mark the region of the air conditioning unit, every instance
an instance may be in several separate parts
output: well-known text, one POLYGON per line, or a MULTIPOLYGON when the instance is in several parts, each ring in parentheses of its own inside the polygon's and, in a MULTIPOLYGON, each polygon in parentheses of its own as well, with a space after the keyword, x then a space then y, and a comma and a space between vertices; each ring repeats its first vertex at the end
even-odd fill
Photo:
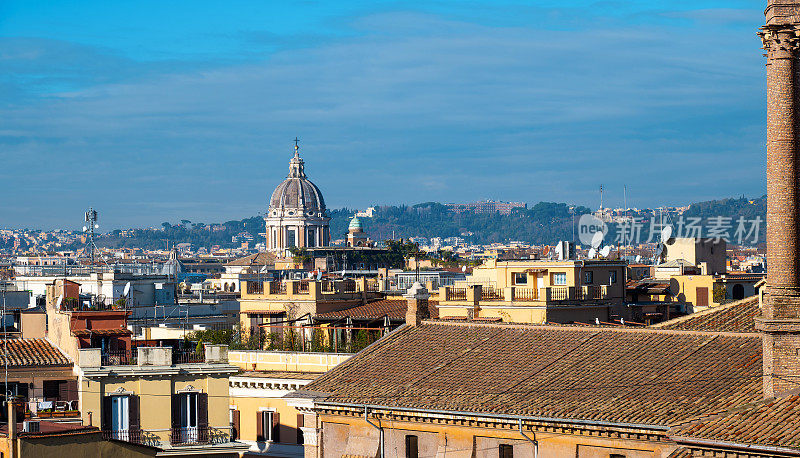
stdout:
POLYGON ((23 422, 23 431, 26 432, 32 433, 36 433, 40 432, 40 421, 35 421, 27 420, 23 422))

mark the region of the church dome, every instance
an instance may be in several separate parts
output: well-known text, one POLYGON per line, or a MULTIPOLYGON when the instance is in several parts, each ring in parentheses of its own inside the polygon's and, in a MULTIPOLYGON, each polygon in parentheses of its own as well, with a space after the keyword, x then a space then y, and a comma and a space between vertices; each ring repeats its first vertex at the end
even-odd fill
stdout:
POLYGON ((296 210, 304 214, 309 213, 313 214, 324 213, 326 209, 324 199, 320 190, 314 183, 307 179, 304 170, 304 163, 296 149, 295 154, 290 163, 290 169, 288 177, 280 184, 279 184, 271 195, 269 207, 270 211, 275 210, 296 210))
POLYGON ((362 224, 359 218, 357 217, 353 217, 350 222, 349 225, 349 231, 357 231, 359 232, 363 230, 362 224))

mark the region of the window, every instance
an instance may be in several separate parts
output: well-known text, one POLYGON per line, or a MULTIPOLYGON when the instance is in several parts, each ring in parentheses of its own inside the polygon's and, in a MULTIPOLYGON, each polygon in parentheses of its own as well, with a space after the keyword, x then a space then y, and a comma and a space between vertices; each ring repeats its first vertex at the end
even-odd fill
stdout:
POLYGON ((584 283, 587 284, 592 284, 593 282, 593 272, 591 271, 586 271, 588 272, 584 272, 584 283))
POLYGON ((123 439, 121 436, 124 432, 129 430, 129 397, 125 395, 111 396, 111 423, 110 428, 112 432, 112 437, 116 439, 123 439))
POLYGON ((499 457, 502 458, 513 458, 513 446, 511 445, 505 444, 501 444, 499 447, 499 457))
POLYGON ((307 242, 306 246, 309 247, 315 247, 316 245, 316 232, 314 228, 308 228, 307 231, 307 242))
POLYGON ((419 458, 418 445, 418 437, 415 435, 406 435, 405 438, 406 454, 406 458, 419 458))
POLYGON ((617 272, 615 271, 611 271, 609 274, 609 280, 610 284, 615 284, 617 281, 617 272))
POLYGON ((231 430, 231 440, 238 440, 240 437, 239 433, 240 427, 240 410, 233 408, 229 408, 229 419, 231 430))
POLYGON ((119 440, 128 441, 136 439, 135 433, 140 429, 139 408, 139 397, 135 395, 118 393, 120 394, 113 394, 103 397, 101 409, 101 429, 107 432, 108 437, 119 440))
POLYGON ((567 280, 566 273, 561 272, 563 273, 553 273, 553 285, 560 286, 566 285, 567 284, 567 280))
POLYGON ((626 458, 626 456, 622 454, 614 453, 613 453, 609 455, 609 458, 626 458))
POLYGON ((296 246, 296 234, 295 230, 291 229, 287 229, 287 243, 284 245, 287 247, 292 247, 296 246))
POLYGON ((527 284, 527 273, 525 272, 515 272, 513 275, 513 284, 518 285, 523 285, 527 284))
POLYGON ((188 391, 186 392, 178 393, 172 396, 172 434, 170 439, 172 443, 201 443, 207 440, 208 428, 208 394, 195 391, 188 391))
POLYGON ((279 415, 277 412, 267 411, 260 411, 257 416, 257 441, 272 442, 279 442, 279 415))

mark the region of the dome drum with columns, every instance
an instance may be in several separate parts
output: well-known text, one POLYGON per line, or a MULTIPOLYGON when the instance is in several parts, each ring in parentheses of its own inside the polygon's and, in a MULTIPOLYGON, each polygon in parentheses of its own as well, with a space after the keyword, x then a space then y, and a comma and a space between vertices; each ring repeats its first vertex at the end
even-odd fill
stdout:
POLYGON ((295 143, 295 152, 289 166, 289 175, 282 183, 277 186, 271 196, 267 213, 265 217, 267 245, 268 250, 280 256, 289 256, 291 247, 303 247, 307 248, 328 246, 330 241, 329 220, 323 196, 318 187, 305 177, 304 162, 299 155, 299 146, 295 143))

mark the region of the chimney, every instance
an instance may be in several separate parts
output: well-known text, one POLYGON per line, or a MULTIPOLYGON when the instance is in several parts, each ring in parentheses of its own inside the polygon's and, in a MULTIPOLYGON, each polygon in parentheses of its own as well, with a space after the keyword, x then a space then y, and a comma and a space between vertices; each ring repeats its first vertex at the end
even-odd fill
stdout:
POLYGON ((800 386, 800 238, 798 232, 800 209, 798 170, 798 121, 799 73, 796 29, 800 24, 797 20, 800 6, 780 0, 770 0, 766 12, 767 25, 759 32, 767 57, 767 263, 768 269, 762 317, 756 319, 756 327, 762 332, 764 397, 769 398, 800 386))
POLYGON ((12 397, 9 397, 7 402, 8 414, 8 438, 9 458, 16 458, 17 454, 16 452, 17 444, 17 400, 12 397))
POLYGON ((428 305, 428 300, 430 295, 427 289, 418 282, 415 282, 404 296, 407 301, 406 324, 410 326, 417 326, 422 320, 430 317, 428 305))

